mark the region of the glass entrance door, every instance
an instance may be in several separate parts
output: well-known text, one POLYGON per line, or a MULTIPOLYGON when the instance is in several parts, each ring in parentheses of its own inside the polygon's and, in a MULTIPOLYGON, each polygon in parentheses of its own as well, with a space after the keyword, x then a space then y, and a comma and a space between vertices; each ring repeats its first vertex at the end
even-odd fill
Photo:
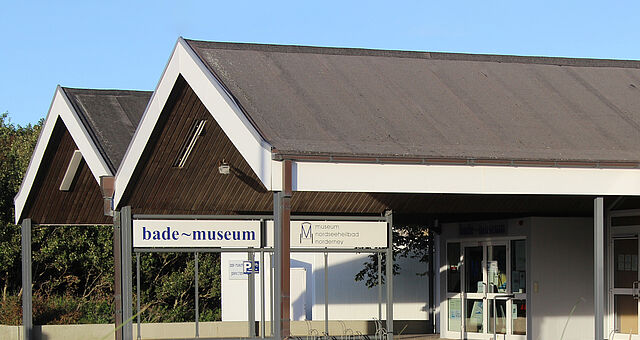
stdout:
POLYGON ((449 243, 447 248, 448 268, 447 286, 448 292, 448 331, 457 332, 451 334, 458 338, 473 339, 493 339, 494 331, 498 339, 526 339, 526 261, 525 240, 510 240, 508 241, 463 243, 449 243))
POLYGON ((612 265, 613 278, 612 299, 614 315, 614 331, 615 335, 614 339, 640 339, 638 330, 639 326, 638 309, 639 311, 639 295, 638 252, 639 249, 637 236, 629 238, 617 238, 613 239, 613 267, 612 265))

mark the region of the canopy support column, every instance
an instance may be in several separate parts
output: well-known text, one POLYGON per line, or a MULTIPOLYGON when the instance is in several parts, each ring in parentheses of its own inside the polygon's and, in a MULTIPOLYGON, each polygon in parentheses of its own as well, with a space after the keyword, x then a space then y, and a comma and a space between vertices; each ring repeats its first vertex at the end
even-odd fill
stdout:
POLYGON ((604 283, 604 201, 603 197, 598 197, 594 199, 594 319, 595 340, 604 340, 604 294, 605 290, 604 283))
POLYGON ((274 251, 276 259, 275 264, 275 299, 274 304, 276 317, 280 319, 275 324, 275 337, 279 339, 284 339, 290 337, 290 221, 291 207, 292 185, 292 165, 290 160, 283 160, 283 191, 274 192, 274 239, 275 243, 274 251))
POLYGON ((23 340, 31 340, 33 336, 32 293, 32 262, 31 239, 32 226, 31 219, 24 219, 22 222, 21 231, 22 235, 21 239, 22 243, 22 286, 23 290, 22 295, 23 329, 23 340))
POLYGON ((113 238, 113 248, 114 270, 114 315, 116 332, 115 335, 115 340, 122 340, 122 330, 120 327, 122 323, 122 300, 121 289, 122 285, 121 272, 121 238, 120 215, 120 211, 114 211, 113 238))
POLYGON ((132 321, 133 317, 132 308, 132 252, 132 220, 131 207, 127 206, 121 209, 120 219, 121 223, 121 279, 122 285, 121 289, 122 299, 122 321, 123 319, 122 336, 122 340, 132 340, 133 336, 133 332, 132 321))
POLYGON ((387 298, 386 313, 386 317, 387 339, 393 339, 393 264, 394 266, 393 257, 393 215, 392 211, 387 211, 385 214, 387 222, 388 240, 386 255, 386 278, 387 282, 386 287, 387 298))

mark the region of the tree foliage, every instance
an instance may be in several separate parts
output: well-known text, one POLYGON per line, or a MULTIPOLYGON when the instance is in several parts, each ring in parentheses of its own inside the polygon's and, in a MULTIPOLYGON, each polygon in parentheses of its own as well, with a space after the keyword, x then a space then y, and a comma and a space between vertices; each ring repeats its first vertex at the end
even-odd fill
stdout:
MULTIPOLYGON (((45 227, 35 226, 32 231, 33 295, 34 324, 110 323, 114 321, 113 288, 114 277, 113 254, 113 228, 109 226, 79 227, 67 226, 45 227)), ((37 140, 43 121, 35 125, 20 126, 11 123, 8 113, 0 114, 0 283, 2 287, 2 298, 0 302, 0 324, 21 324, 21 233, 20 226, 13 224, 14 206, 13 200, 19 188, 37 140)), ((194 254, 163 254, 141 254, 141 305, 150 307, 141 315, 145 322, 174 322, 194 320, 194 254)), ((220 320, 220 254, 199 254, 199 285, 200 321, 220 320)))
POLYGON ((28 165, 32 151, 35 145, 42 125, 42 121, 35 125, 20 126, 12 123, 7 112, 0 114, 0 277, 2 288, 2 303, 6 304, 10 294, 15 294, 20 288, 20 228, 13 223, 14 208, 13 199, 19 188, 24 173, 28 165))
MULTIPOLYGON (((426 264, 430 262, 429 255, 429 244, 432 234, 428 228, 424 226, 394 226, 393 231, 393 272, 394 276, 399 274, 402 270, 401 266, 398 264, 397 259, 402 258, 412 258, 426 264)), ((365 285, 370 288, 377 286, 379 280, 378 275, 378 254, 369 255, 368 262, 363 263, 363 269, 355 275, 355 281, 364 281, 365 285)), ((386 255, 382 254, 380 263, 382 269, 380 281, 384 284, 386 272, 386 255)), ((425 265, 425 271, 416 273, 416 275, 423 276, 429 273, 425 265)))

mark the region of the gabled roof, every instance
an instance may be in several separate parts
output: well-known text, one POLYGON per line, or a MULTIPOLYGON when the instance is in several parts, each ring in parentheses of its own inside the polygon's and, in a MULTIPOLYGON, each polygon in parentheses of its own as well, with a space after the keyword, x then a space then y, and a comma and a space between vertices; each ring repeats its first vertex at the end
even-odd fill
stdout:
POLYGON ((114 204, 120 206, 145 151, 177 80, 183 77, 268 191, 282 190, 282 159, 293 159, 293 191, 408 193, 623 195, 640 195, 640 61, 630 61, 479 55, 205 42, 179 38, 116 176, 114 204))
POLYGON ((131 139, 134 127, 129 126, 138 123, 144 108, 151 94, 150 92, 109 90, 77 89, 63 88, 58 85, 48 113, 20 188, 14 200, 16 224, 19 222, 37 176, 42 166, 49 166, 41 164, 58 120, 62 121, 80 151, 94 178, 98 184, 100 176, 113 176, 131 139))
POLYGON ((152 92, 148 91, 114 90, 63 88, 79 116, 94 140, 113 173, 117 171, 129 143, 142 116, 151 96, 152 92))
POLYGON ((632 61, 506 56, 267 45, 211 42, 187 40, 189 45, 232 95, 266 141, 276 149, 276 153, 297 155, 322 154, 354 156, 426 157, 453 159, 492 159, 553 161, 640 162, 640 61, 632 61))

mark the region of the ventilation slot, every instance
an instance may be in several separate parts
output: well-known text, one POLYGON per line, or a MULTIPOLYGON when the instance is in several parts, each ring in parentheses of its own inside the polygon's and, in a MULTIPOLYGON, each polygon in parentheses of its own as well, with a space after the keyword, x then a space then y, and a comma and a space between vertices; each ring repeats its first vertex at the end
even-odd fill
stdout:
POLYGON ((79 166, 82 159, 82 155, 79 150, 75 150, 72 156, 65 173, 59 188, 60 191, 69 191, 73 182, 79 166))
POLYGON ((199 136, 203 134, 206 120, 197 120, 192 126, 189 131, 187 138, 181 147, 178 156, 174 162, 172 167, 183 168, 196 143, 199 136))

